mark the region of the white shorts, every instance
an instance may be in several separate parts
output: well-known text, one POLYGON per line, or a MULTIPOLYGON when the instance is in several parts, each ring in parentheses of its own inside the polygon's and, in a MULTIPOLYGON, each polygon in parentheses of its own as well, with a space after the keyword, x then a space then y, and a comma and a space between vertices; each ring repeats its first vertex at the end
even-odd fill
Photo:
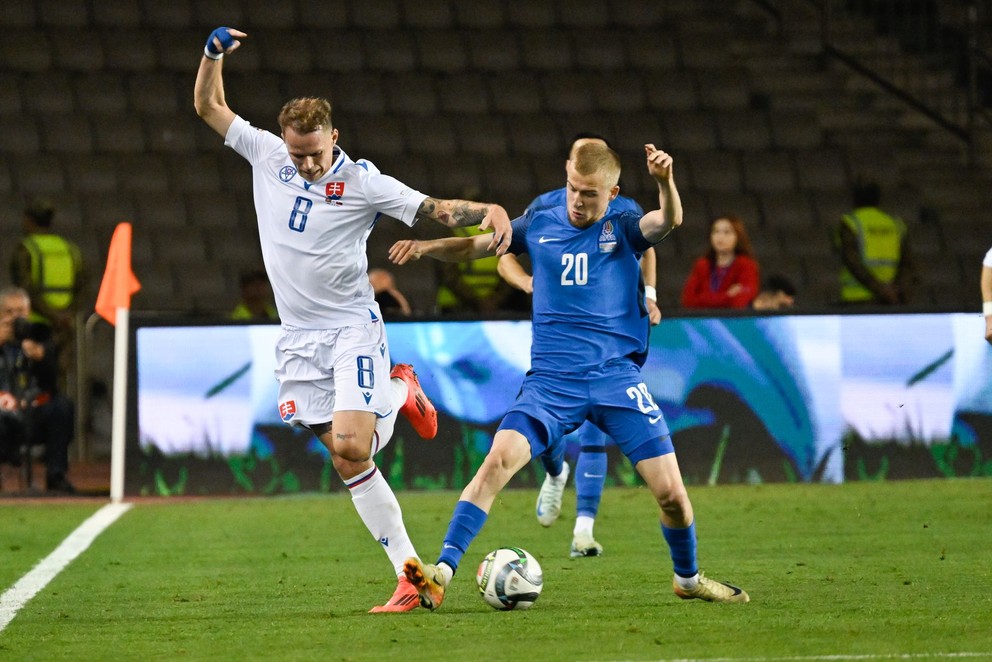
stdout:
POLYGON ((283 329, 276 343, 276 366, 275 375, 279 382, 279 413, 283 422, 292 425, 311 425, 331 422, 335 411, 370 411, 381 417, 391 412, 390 359, 384 324, 379 321, 362 325, 326 330, 283 329))

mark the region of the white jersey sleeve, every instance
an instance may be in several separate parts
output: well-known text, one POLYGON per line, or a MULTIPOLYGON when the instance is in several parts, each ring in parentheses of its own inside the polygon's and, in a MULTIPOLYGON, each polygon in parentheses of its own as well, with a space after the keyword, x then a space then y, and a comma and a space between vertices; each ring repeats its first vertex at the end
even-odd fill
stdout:
POLYGON ((985 256, 983 262, 983 266, 987 267, 992 268, 992 249, 990 249, 985 256))
POLYGON ((316 182, 309 182, 300 176, 281 138, 267 131, 254 128, 242 118, 235 117, 224 142, 252 164, 253 193, 263 260, 269 277, 280 318, 284 326, 306 329, 328 329, 368 323, 381 317, 367 274, 368 264, 366 249, 368 236, 382 216, 389 216, 411 226, 415 223, 417 211, 427 196, 382 173, 370 161, 352 161, 343 150, 335 146, 335 160, 328 172, 316 182))

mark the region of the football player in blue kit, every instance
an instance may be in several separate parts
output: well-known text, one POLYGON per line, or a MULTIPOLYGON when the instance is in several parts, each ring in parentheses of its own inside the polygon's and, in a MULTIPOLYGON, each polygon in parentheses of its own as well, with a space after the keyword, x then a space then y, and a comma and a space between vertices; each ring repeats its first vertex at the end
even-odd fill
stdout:
MULTIPOLYGON (((594 536, 594 526, 604 487, 608 468, 607 450, 608 436, 588 421, 569 435, 566 441, 573 440, 579 445, 579 451, 574 469, 576 498, 576 515, 570 552, 572 558, 600 556, 604 549, 594 536)), ((572 467, 564 460, 565 447, 564 443, 556 455, 540 457, 546 474, 537 498, 535 512, 540 525, 551 527, 561 514, 562 497, 572 467)), ((656 256, 653 246, 642 252, 640 263, 645 293, 645 301, 651 325, 661 323, 661 312, 656 302, 656 256)), ((501 277, 513 286, 529 294, 533 294, 533 278, 514 255, 508 253, 500 257, 498 266, 501 277)), ((563 187, 541 194, 531 202, 525 213, 566 205, 567 189, 563 187)), ((592 142, 611 147, 605 137, 597 133, 583 132, 576 135, 570 144, 567 160, 572 160, 575 149, 592 142)), ((618 194, 610 201, 608 212, 630 211, 641 217, 644 213, 640 205, 631 198, 618 194)))
MULTIPOLYGON (((682 223, 682 207, 673 174, 672 157, 652 144, 644 145, 648 171, 658 184, 659 208, 640 217, 632 212, 609 212, 609 203, 619 192, 620 159, 615 152, 602 144, 587 144, 578 149, 566 166, 567 205, 534 212, 514 220, 510 252, 530 254, 534 277, 532 365, 523 382, 520 395, 500 424, 489 453, 457 502, 436 564, 425 564, 413 556, 405 562, 405 577, 417 588, 422 606, 436 610, 466 550, 483 526, 496 496, 515 473, 535 457, 557 453, 563 437, 588 419, 611 436, 644 480, 659 506, 662 534, 669 547, 674 569, 673 588, 678 597, 716 602, 746 602, 750 599, 743 589, 707 578, 698 570, 693 510, 678 467, 668 426, 639 373, 647 353, 649 323, 638 266, 639 255, 682 223)), ((485 236, 397 242, 390 250, 390 259, 398 265, 426 256, 445 261, 465 261, 493 253, 485 236)))

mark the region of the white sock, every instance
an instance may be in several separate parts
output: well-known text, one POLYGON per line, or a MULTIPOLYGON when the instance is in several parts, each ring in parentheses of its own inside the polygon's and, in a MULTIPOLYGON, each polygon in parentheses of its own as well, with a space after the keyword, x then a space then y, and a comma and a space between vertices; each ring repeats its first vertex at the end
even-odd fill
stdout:
POLYGON ((453 577, 454 571, 447 563, 441 562, 437 566, 443 577, 445 586, 449 585, 453 577))
POLYGON ((397 575, 403 574, 403 563, 408 558, 417 556, 403 523, 401 510, 393 491, 381 473, 374 465, 371 469, 351 479, 347 483, 356 510, 375 540, 381 544, 394 568, 397 575))
POLYGON ((595 521, 594 517, 584 516, 581 515, 576 517, 575 525, 573 531, 573 536, 583 533, 593 536, 593 529, 595 521))
POLYGON ((371 453, 373 457, 389 443, 393 434, 396 419, 400 408, 406 401, 408 389, 406 383, 396 377, 390 380, 390 388, 391 412, 385 417, 377 418, 375 428, 376 435, 372 443, 371 453))
POLYGON ((676 583, 684 590, 692 590, 698 585, 699 579, 699 575, 697 572, 693 577, 689 578, 682 577, 676 574, 674 575, 676 583))

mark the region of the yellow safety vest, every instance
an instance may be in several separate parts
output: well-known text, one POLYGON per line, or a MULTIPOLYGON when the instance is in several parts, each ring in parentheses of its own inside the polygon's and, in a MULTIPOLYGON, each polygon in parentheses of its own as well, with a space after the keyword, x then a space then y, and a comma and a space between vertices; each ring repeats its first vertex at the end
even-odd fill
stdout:
MULTIPOLYGON (((873 276, 883 283, 892 283, 897 276, 901 255, 901 246, 906 233, 906 226, 902 220, 891 216, 874 207, 863 207, 843 216, 842 221, 853 233, 857 239, 860 259, 873 276)), ((841 271, 841 300, 848 302, 871 301, 874 297, 873 293, 858 281, 847 268, 843 267, 841 271)))
MULTIPOLYGON (((498 267, 499 257, 495 255, 457 264, 460 279, 475 292, 476 296, 480 299, 491 297, 501 285, 501 278, 498 273, 498 267)), ((436 305, 439 311, 450 310, 459 306, 460 300, 454 292, 442 284, 438 287, 436 305)), ((470 237, 485 233, 481 232, 477 226, 466 227, 453 229, 455 236, 470 237)))
POLYGON ((30 257, 32 286, 38 290, 45 305, 52 310, 64 310, 73 304, 74 291, 81 264, 81 256, 77 246, 59 235, 35 233, 26 236, 22 242, 30 257))

